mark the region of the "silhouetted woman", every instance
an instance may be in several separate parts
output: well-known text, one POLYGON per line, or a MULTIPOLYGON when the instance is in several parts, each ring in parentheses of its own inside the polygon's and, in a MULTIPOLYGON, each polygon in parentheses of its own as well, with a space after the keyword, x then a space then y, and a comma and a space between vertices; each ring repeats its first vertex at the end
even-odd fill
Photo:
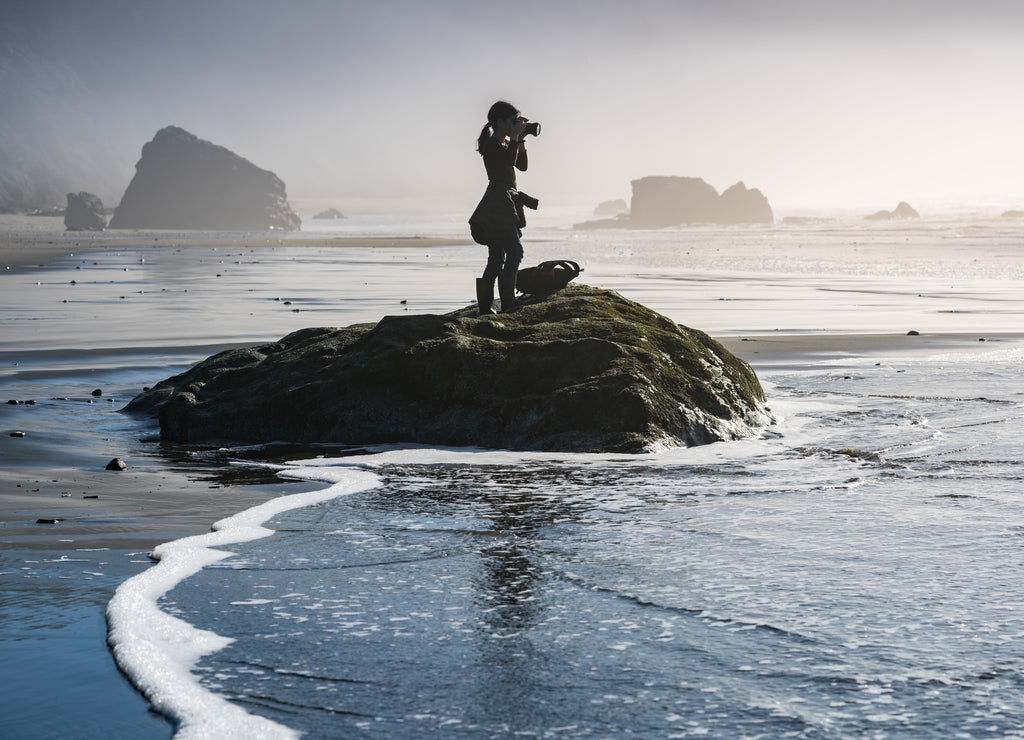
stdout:
POLYGON ((483 128, 478 140, 478 151, 482 156, 489 183, 484 195, 470 219, 471 232, 475 241, 488 247, 488 261, 482 278, 477 280, 477 295, 480 315, 494 313, 492 308, 495 279, 498 283, 501 312, 508 312, 516 306, 515 293, 516 275, 523 257, 521 230, 525 225, 523 207, 537 208, 537 201, 517 190, 516 170, 527 171, 528 157, 524 141, 527 121, 512 104, 499 100, 489 110, 487 123, 483 128))

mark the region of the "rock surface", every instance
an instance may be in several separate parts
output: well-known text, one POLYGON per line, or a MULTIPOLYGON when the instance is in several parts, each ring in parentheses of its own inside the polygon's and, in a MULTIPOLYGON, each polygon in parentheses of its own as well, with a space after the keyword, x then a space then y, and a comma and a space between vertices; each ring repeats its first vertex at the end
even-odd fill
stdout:
POLYGON ((157 415, 164 440, 179 442, 413 443, 532 450, 637 452, 667 446, 695 445, 750 435, 773 421, 758 379, 749 366, 703 332, 679 326, 667 318, 612 291, 573 284, 548 299, 507 314, 478 318, 475 305, 448 314, 388 316, 375 325, 304 329, 268 345, 222 352, 140 394, 124 409, 130 413, 157 415))
POLYGON ((651 176, 632 181, 632 198, 628 215, 620 215, 615 218, 580 223, 574 226, 580 229, 607 228, 631 228, 642 229, 701 223, 722 224, 759 223, 773 224, 774 216, 767 198, 757 189, 749 189, 741 182, 735 184, 720 195, 715 188, 699 177, 651 176))
POLYGON ((83 191, 81 192, 67 194, 67 205, 64 215, 65 230, 103 230, 106 226, 106 219, 102 202, 98 196, 83 191))
POLYGON ((122 229, 298 230, 302 222, 287 203, 285 184, 273 173, 260 168, 225 148, 201 139, 178 127, 169 126, 158 131, 152 140, 143 146, 141 159, 136 165, 136 172, 110 222, 110 228, 122 229))
POLYGON ((900 220, 920 217, 919 213, 907 203, 901 201, 893 211, 879 211, 870 215, 865 217, 868 220, 900 220))

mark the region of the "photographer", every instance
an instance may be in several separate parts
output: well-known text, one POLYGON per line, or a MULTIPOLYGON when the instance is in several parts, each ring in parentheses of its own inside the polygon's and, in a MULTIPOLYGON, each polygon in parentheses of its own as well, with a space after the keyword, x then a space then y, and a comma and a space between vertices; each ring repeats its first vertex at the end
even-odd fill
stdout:
POLYGON ((512 104, 499 100, 489 109, 487 122, 479 136, 477 149, 482 157, 489 182, 486 191, 469 221, 473 240, 488 247, 488 261, 482 278, 477 280, 477 296, 480 315, 492 314, 494 283, 498 282, 501 312, 511 311, 515 306, 516 275, 523 256, 521 230, 526 224, 523 208, 537 209, 538 201, 517 190, 516 170, 527 171, 528 157, 523 137, 528 133, 538 136, 541 125, 528 122, 512 104))

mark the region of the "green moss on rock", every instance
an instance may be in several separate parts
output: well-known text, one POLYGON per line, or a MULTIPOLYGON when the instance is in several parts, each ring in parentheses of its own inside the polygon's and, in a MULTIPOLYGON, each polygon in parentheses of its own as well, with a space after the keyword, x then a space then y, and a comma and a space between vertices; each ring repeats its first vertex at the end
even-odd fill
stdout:
POLYGON ((699 444, 750 435, 772 421, 762 388, 751 368, 703 332, 679 326, 667 318, 612 291, 574 284, 547 299, 509 314, 478 318, 474 306, 444 315, 387 316, 375 325, 304 329, 268 345, 219 353, 135 398, 125 410, 158 415, 163 438, 177 442, 324 442, 358 444, 403 443, 537 450, 636 452, 664 446, 699 444))

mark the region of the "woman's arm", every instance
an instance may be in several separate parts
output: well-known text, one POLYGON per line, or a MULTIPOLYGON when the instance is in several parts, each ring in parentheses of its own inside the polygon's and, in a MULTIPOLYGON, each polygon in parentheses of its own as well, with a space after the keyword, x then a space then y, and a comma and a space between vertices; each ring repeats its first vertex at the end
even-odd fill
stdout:
POLYGON ((509 150, 515 150, 515 154, 512 163, 515 167, 521 171, 527 171, 528 167, 528 154, 525 145, 525 140, 519 140, 517 144, 512 142, 509 145, 509 150))

